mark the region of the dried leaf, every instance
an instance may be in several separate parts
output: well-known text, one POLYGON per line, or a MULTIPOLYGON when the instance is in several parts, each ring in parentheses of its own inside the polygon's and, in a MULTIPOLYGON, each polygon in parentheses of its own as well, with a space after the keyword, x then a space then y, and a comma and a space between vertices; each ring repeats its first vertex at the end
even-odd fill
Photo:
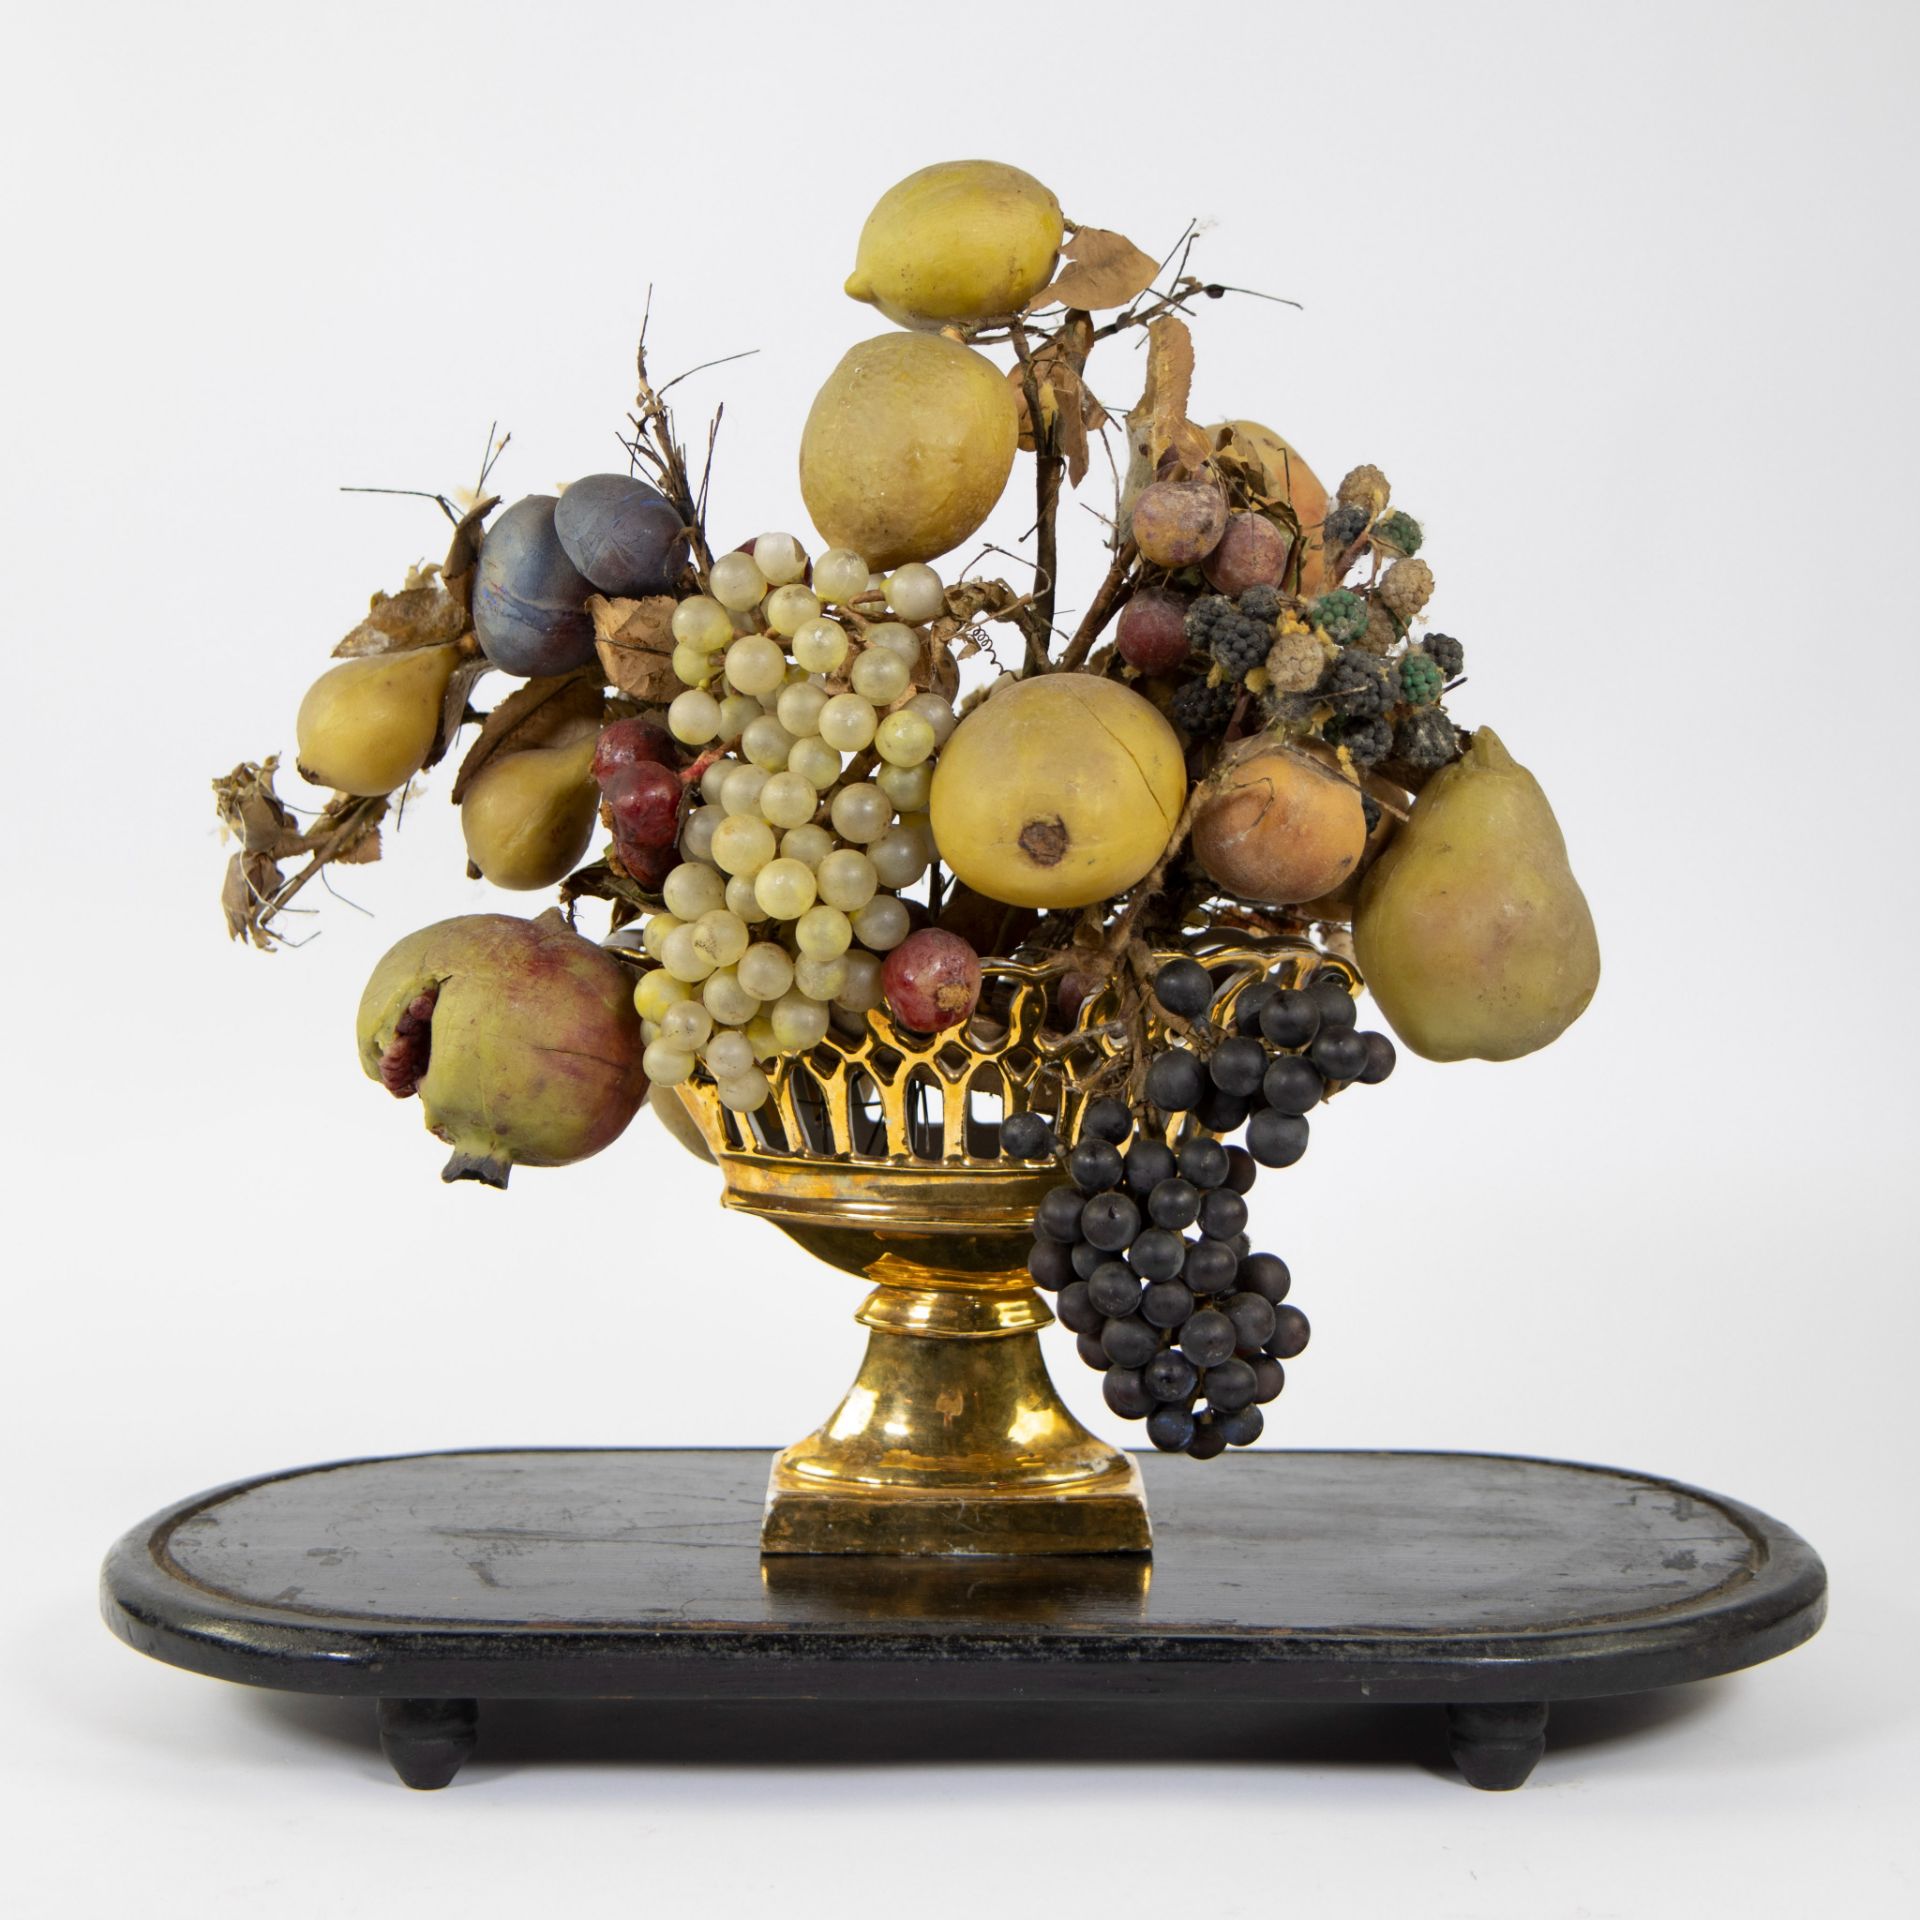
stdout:
POLYGON ((1141 403, 1128 418, 1136 425, 1144 425, 1146 458, 1151 471, 1161 475, 1169 452, 1188 474, 1197 473, 1213 453, 1213 441, 1186 418, 1195 359, 1191 336, 1183 320, 1169 314, 1153 321, 1148 328, 1148 372, 1141 403))
POLYGON ((1151 286, 1158 273, 1158 263, 1120 234, 1085 226, 1077 230, 1062 248, 1068 263, 1032 304, 1037 307, 1059 304, 1087 311, 1124 306, 1151 286))
POLYGON ((242 763, 228 775, 213 782, 217 814, 223 826, 238 839, 244 852, 279 859, 303 850, 306 838, 294 817, 277 796, 273 781, 279 763, 276 755, 259 764, 242 763))
POLYGON ((491 669, 491 663, 480 653, 459 661, 451 676, 443 700, 436 740, 423 765, 423 770, 436 766, 449 750, 467 716, 471 695, 480 678, 491 669))
POLYGON ((483 523, 486 516, 498 503, 498 496, 486 496, 475 503, 456 524, 442 572, 445 590, 470 620, 473 576, 484 531, 483 523))
POLYGON ((362 834, 331 855, 332 864, 370 864, 379 861, 383 850, 381 833, 378 825, 372 825, 362 834))
POLYGON ((368 616, 345 636, 333 651, 336 658, 378 655, 455 641, 468 629, 467 609, 436 582, 408 588, 393 596, 380 591, 373 596, 368 616))
POLYGON ((598 724, 604 708, 604 689, 596 669, 581 669, 567 675, 531 679, 510 693, 488 714, 460 766, 450 796, 455 804, 461 802, 475 777, 499 752, 543 746, 586 720, 598 724))
POLYGON ((264 853, 239 852, 230 859, 222 890, 221 903, 230 939, 245 937, 259 949, 271 951, 275 941, 261 922, 266 905, 278 891, 283 879, 275 861, 264 853))
POLYGON ((640 599, 612 599, 594 594, 586 604, 597 634, 596 648, 606 680, 622 692, 649 704, 666 704, 682 687, 670 664, 674 646, 670 623, 676 603, 671 595, 655 595, 640 599))

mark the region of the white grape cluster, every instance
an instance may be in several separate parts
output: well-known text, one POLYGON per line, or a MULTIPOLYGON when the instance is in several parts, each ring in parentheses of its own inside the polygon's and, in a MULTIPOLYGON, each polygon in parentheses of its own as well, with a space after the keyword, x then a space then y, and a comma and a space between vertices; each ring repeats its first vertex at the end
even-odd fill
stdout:
POLYGON ((680 863, 663 883, 664 910, 645 922, 644 949, 658 964, 637 987, 650 1081, 674 1086, 705 1066, 729 1109, 752 1112, 770 1097, 763 1061, 811 1048, 826 1035, 834 1009, 861 1016, 880 1004, 882 958, 906 937, 911 922, 898 892, 922 879, 935 854, 927 812, 933 756, 957 723, 951 701, 920 689, 929 647, 917 627, 944 612, 944 586, 930 567, 909 563, 882 580, 856 552, 829 548, 812 565, 793 535, 768 532, 746 550, 715 559, 706 592, 681 601, 673 614, 674 669, 685 689, 669 705, 666 725, 679 742, 716 756, 700 778, 700 801, 680 829, 680 863))

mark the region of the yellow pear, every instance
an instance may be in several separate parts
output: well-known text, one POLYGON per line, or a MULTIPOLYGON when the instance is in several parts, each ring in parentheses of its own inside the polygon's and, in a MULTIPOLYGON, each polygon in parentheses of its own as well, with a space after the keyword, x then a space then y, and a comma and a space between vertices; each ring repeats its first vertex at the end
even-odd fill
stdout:
POLYGON ((422 766, 437 736, 446 689, 462 650, 455 644, 445 644, 344 660, 321 675, 304 696, 295 722, 299 773, 313 784, 364 797, 389 793, 405 784, 422 766))
POLYGON ((1417 1053, 1434 1060, 1518 1058, 1550 1043, 1585 1010, 1597 986, 1601 962, 1592 915, 1568 862, 1565 843, 1548 801, 1532 774, 1515 762, 1492 730, 1480 728, 1463 758, 1433 775, 1365 878, 1354 923, 1355 957, 1392 1029, 1417 1053))
POLYGON ((461 824, 469 858, 491 884, 510 890, 531 890, 553 885, 574 869, 590 842, 598 812, 599 790, 590 771, 598 735, 598 722, 586 721, 564 741, 496 755, 473 779, 462 799, 461 824))
POLYGON ((988 160, 937 163, 908 176, 886 192, 869 215, 859 239, 856 266, 844 289, 852 298, 873 305, 898 325, 920 329, 972 323, 1019 313, 1050 280, 1065 226, 1054 193, 1021 169, 988 160))
POLYGON ((973 534, 997 502, 1011 472, 1020 425, 1012 386, 986 357, 940 334, 891 332, 855 346, 843 358, 818 393, 802 431, 799 484, 810 516, 826 543, 858 552, 877 571, 939 557, 973 534))

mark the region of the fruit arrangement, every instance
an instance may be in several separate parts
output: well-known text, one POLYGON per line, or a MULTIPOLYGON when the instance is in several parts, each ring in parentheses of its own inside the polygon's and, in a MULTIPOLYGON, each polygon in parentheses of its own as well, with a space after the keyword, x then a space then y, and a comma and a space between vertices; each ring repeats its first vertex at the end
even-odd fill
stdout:
POLYGON ((447 557, 375 598, 297 710, 297 769, 332 797, 304 826, 275 792, 276 759, 240 765, 214 788, 237 842, 223 896, 230 933, 269 948, 293 896, 326 868, 380 857, 382 827, 415 782, 469 735, 452 784, 473 878, 559 900, 534 919, 480 910, 409 935, 377 966, 358 1013, 362 1067, 454 1149, 444 1177, 503 1186, 513 1165, 564 1165, 607 1147, 646 1104, 693 1150, 777 1144, 781 1092, 814 1055, 892 1029, 985 1044, 1007 1015, 982 958, 1045 966, 1051 983, 1045 1060, 1098 1054, 1070 1101, 1042 1072, 994 1117, 981 1151, 1064 1171, 1035 1216, 1030 1272, 1104 1378, 1108 1404, 1162 1447, 1204 1457, 1252 1440, 1308 1333, 1283 1260, 1251 1246, 1246 1196, 1260 1171, 1294 1166, 1322 1101, 1393 1070, 1394 1042, 1355 1023, 1362 981, 1399 1040, 1430 1060, 1513 1059, 1553 1040, 1585 1009, 1599 977, 1595 931, 1546 797, 1490 730, 1455 720, 1467 649, 1428 623, 1436 586, 1424 530, 1374 465, 1354 466, 1330 493, 1282 435, 1249 419, 1191 420, 1194 311, 1232 291, 1191 273, 1192 233, 1158 261, 1115 232, 1067 222, 1053 193, 1018 168, 974 160, 924 168, 883 195, 860 234, 847 291, 893 325, 849 350, 819 388, 798 447, 800 488, 819 543, 776 529, 721 548, 642 338, 627 471, 505 504, 488 490, 501 440, 465 501, 435 497, 454 527, 447 557), (1062 494, 1086 483, 1094 440, 1119 441, 1105 573, 1069 622, 1057 582, 1062 494), (1024 453, 1033 473, 1032 579, 1018 586, 951 562, 1001 500, 1024 453), (1104 342, 1144 346, 1144 390, 1121 418, 1097 399, 1089 365, 1104 342), (703 1090, 724 1114, 725 1142, 691 1131, 682 1097, 703 1090), (605 909, 603 937, 581 931, 586 902, 605 909))

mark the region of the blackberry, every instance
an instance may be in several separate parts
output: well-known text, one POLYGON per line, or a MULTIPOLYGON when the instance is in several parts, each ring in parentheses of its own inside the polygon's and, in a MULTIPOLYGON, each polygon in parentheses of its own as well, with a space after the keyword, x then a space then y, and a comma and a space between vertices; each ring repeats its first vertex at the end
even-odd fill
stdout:
POLYGON ((1325 677, 1320 690, 1339 715, 1351 719, 1367 719, 1382 713, 1393 704, 1393 682, 1391 670, 1374 655, 1356 647, 1348 647, 1342 651, 1325 677))
POLYGON ((1397 757, 1418 770, 1435 770, 1457 758, 1461 750, 1459 732, 1445 712, 1438 707, 1428 706, 1417 709, 1402 720, 1394 734, 1393 745, 1397 757))
POLYGON ((1271 691, 1278 694, 1305 693, 1316 687, 1326 671, 1328 660, 1325 644, 1318 635, 1305 630, 1281 634, 1268 653, 1266 665, 1271 691))
POLYGON ((1232 623, 1225 625, 1216 633, 1212 646, 1212 656, 1233 683, 1243 680, 1248 673, 1264 664, 1273 642, 1273 624, 1237 614, 1232 623))
POLYGON ((1439 664, 1422 650, 1410 650, 1395 663, 1393 673, 1400 701, 1415 707, 1431 706, 1440 699, 1444 686, 1444 674, 1439 664))
POLYGON ((1240 613, 1245 617, 1265 623, 1270 628, 1278 618, 1283 604, 1282 596, 1277 588, 1267 584, 1257 584, 1241 592, 1236 604, 1240 613))
POLYGON ((1193 601, 1185 616, 1184 629, 1190 648, 1202 654, 1211 650, 1215 636, 1235 615, 1236 610, 1230 598, 1220 594, 1207 594, 1193 601))
POLYGON ((1345 550, 1365 532, 1368 524, 1368 512, 1362 504, 1336 505, 1327 512, 1323 526, 1323 536, 1326 549, 1336 555, 1345 550))
POLYGON ((1452 636, 1430 632, 1423 641, 1423 650, 1438 664, 1447 681, 1455 680, 1464 670, 1464 649, 1462 643, 1452 636))
POLYGON ((1402 511, 1396 510, 1384 515, 1375 528, 1375 538, 1378 543, 1399 555, 1409 557, 1417 553, 1423 542, 1423 530, 1418 522, 1402 511))
POLYGON ((1197 738, 1211 737, 1224 731, 1233 714, 1240 692, 1239 686, 1229 683, 1212 686, 1201 680, 1193 680, 1178 690, 1167 707, 1168 719, 1184 733, 1197 738))
POLYGON ((1434 575, 1428 563, 1419 559, 1402 559, 1394 562, 1381 577, 1376 590, 1379 600, 1403 625, 1418 615, 1431 597, 1434 587, 1434 575))
MULTIPOLYGON (((1367 766, 1386 758, 1393 746, 1394 732, 1386 718, 1373 717, 1339 722, 1337 744, 1344 746, 1357 764, 1367 766)), ((1428 713, 1434 709, 1421 709, 1428 713)))
POLYGON ((1375 515, 1382 512, 1388 504, 1390 489, 1386 476, 1379 468, 1370 464, 1364 464, 1350 471, 1339 484, 1336 497, 1340 504, 1363 506, 1375 515))
POLYGON ((1357 642, 1365 632, 1369 615, 1368 603, 1359 595, 1344 588, 1335 588, 1313 600, 1308 610, 1313 622, 1338 644, 1347 645, 1357 642))

